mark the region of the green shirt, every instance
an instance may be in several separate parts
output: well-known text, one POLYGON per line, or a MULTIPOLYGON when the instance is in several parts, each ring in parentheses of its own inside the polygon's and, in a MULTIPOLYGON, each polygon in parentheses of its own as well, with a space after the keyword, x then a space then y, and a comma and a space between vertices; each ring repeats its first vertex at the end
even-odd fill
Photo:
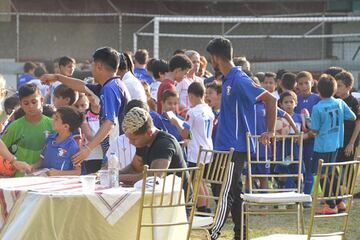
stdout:
MULTIPOLYGON (((8 148, 15 154, 19 161, 24 161, 30 164, 34 164, 40 160, 40 154, 45 144, 48 133, 52 131, 52 119, 43 115, 41 119, 38 123, 30 123, 23 117, 11 123, 5 133, 3 134, 2 139, 8 148)), ((22 176, 24 175, 21 171, 17 171, 15 177, 22 176)))

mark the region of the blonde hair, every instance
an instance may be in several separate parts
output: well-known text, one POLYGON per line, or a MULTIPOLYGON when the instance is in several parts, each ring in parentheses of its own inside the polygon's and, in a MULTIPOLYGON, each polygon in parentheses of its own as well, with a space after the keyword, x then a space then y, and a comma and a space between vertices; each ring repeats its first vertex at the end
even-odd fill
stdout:
POLYGON ((145 110, 141 108, 137 107, 132 108, 129 112, 127 112, 124 118, 122 125, 123 131, 127 134, 140 134, 145 133, 147 129, 152 128, 153 124, 150 114, 145 110))

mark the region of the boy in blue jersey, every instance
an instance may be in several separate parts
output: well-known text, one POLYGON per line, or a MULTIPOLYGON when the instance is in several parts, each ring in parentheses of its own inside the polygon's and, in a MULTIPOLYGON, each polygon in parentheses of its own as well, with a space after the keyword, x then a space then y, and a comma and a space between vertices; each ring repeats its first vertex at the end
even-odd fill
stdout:
MULTIPOLYGON (((241 179, 241 174, 247 155, 246 132, 254 132, 255 126, 255 119, 254 104, 258 101, 264 101, 266 108, 267 121, 268 125, 267 130, 262 136, 261 141, 264 144, 268 144, 271 137, 274 137, 276 114, 276 98, 261 87, 253 82, 242 70, 234 65, 233 60, 233 48, 231 43, 228 39, 222 38, 217 38, 210 41, 206 49, 210 53, 212 61, 213 68, 220 71, 223 75, 222 94, 218 130, 221 134, 216 134, 214 149, 228 151, 231 147, 235 148, 235 152, 232 159, 233 165, 231 165, 230 172, 231 183, 230 190, 225 191, 223 195, 224 201, 227 205, 226 208, 220 208, 219 218, 215 220, 216 223, 210 231, 212 239, 217 239, 230 209, 232 213, 232 217, 235 227, 234 226, 235 239, 240 239, 241 219, 241 206, 242 202, 240 195, 242 190, 241 179)), ((250 151, 254 152, 254 145, 253 141, 250 151)))
POLYGON ((172 135, 180 142, 183 140, 183 136, 182 138, 180 131, 178 129, 169 119, 167 112, 173 112, 176 116, 178 118, 183 121, 185 119, 176 113, 176 108, 177 110, 179 100, 178 99, 178 94, 175 92, 171 90, 166 90, 163 94, 161 99, 162 103, 162 108, 163 112, 161 116, 161 117, 164 127, 163 131, 167 132, 172 135))
MULTIPOLYGON (((337 150, 343 146, 344 134, 344 120, 355 120, 356 116, 342 99, 336 99, 333 97, 336 91, 337 85, 336 80, 329 74, 322 74, 318 82, 318 90, 321 100, 313 108, 311 119, 311 128, 315 135, 316 133, 315 139, 313 161, 313 168, 312 168, 314 175, 317 171, 318 163, 319 159, 323 159, 325 163, 334 162, 336 161, 337 150)), ((327 201, 318 212, 320 214, 335 214, 344 211, 346 207, 345 203, 340 200, 336 200, 336 206, 334 201, 327 201)), ((331 191, 335 193, 337 189, 330 189, 330 184, 328 180, 325 189, 325 193, 331 191)), ((335 179, 333 180, 336 182, 339 180, 335 179)), ((336 184, 333 184, 335 188, 336 184)))
MULTIPOLYGON (((283 153, 283 141, 278 141, 276 147, 276 156, 277 160, 285 160, 285 165, 276 165, 274 171, 278 173, 289 173, 293 174, 297 173, 298 169, 296 166, 296 168, 292 165, 286 165, 286 159, 293 157, 293 160, 299 160, 299 147, 297 143, 294 143, 293 150, 293 154, 291 157, 291 140, 287 139, 285 143, 285 150, 283 153)), ((301 131, 302 121, 301 115, 294 112, 295 107, 297 103, 297 98, 296 94, 292 91, 285 91, 280 95, 279 104, 282 109, 289 115, 290 115, 292 119, 296 126, 290 130, 290 134, 297 134, 301 131)), ((293 179, 280 179, 278 183, 281 187, 289 188, 293 188, 295 183, 294 183, 293 179)))
POLYGON ((92 140, 88 144, 83 146, 73 157, 74 164, 78 164, 88 157, 91 151, 105 139, 110 135, 114 138, 119 135, 119 132, 113 130, 118 129, 122 114, 123 109, 127 102, 127 96, 124 91, 125 87, 116 74, 119 66, 119 54, 116 50, 109 47, 102 47, 104 48, 97 49, 93 55, 92 74, 97 84, 87 84, 81 80, 72 78, 59 74, 46 74, 41 77, 41 81, 49 83, 55 81, 59 81, 76 91, 90 94, 96 98, 100 103, 101 108, 100 111, 101 124, 100 128, 92 140))
POLYGON ((41 154, 43 168, 48 168, 47 175, 51 176, 70 175, 80 175, 80 167, 73 165, 71 157, 74 154, 79 151, 79 147, 72 134, 73 131, 80 127, 80 126, 83 121, 83 114, 75 108, 67 106, 59 107, 53 116, 53 129, 56 133, 48 136, 46 145, 41 154))
MULTIPOLYGON (((311 115, 314 104, 315 105, 320 101, 320 97, 316 94, 311 92, 312 87, 314 81, 311 73, 306 71, 302 71, 297 74, 296 79, 297 83, 297 87, 299 91, 298 98, 298 102, 295 108, 295 113, 300 114, 303 109, 306 109, 311 115)), ((314 140, 310 133, 307 139, 304 140, 303 145, 303 160, 305 168, 305 172, 304 191, 305 194, 310 194, 312 187, 313 183, 312 164, 314 144, 314 140)), ((308 204, 304 204, 304 207, 308 207, 308 204)))

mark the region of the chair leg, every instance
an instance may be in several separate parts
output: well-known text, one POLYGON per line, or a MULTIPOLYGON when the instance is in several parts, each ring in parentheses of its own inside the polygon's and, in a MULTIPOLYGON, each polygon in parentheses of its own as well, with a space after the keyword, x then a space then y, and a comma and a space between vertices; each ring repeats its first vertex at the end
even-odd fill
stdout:
POLYGON ((298 203, 296 204, 297 210, 297 234, 300 234, 300 223, 301 219, 300 214, 300 203, 298 203))
POLYGON ((300 219, 301 223, 300 221, 301 227, 301 234, 305 234, 305 227, 304 214, 304 210, 303 203, 300 203, 300 219))
POLYGON ((244 211, 245 207, 244 209, 245 202, 242 202, 241 209, 241 217, 240 232, 240 239, 243 240, 244 240, 243 235, 244 237, 244 215, 245 215, 244 211))

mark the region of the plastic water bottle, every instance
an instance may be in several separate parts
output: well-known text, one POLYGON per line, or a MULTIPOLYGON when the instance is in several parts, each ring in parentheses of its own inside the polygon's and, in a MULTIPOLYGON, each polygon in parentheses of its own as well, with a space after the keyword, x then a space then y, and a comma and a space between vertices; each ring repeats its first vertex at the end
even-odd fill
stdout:
POLYGON ((111 188, 115 187, 119 187, 119 171, 120 167, 118 159, 115 153, 111 153, 109 158, 108 161, 109 180, 109 187, 111 188))

